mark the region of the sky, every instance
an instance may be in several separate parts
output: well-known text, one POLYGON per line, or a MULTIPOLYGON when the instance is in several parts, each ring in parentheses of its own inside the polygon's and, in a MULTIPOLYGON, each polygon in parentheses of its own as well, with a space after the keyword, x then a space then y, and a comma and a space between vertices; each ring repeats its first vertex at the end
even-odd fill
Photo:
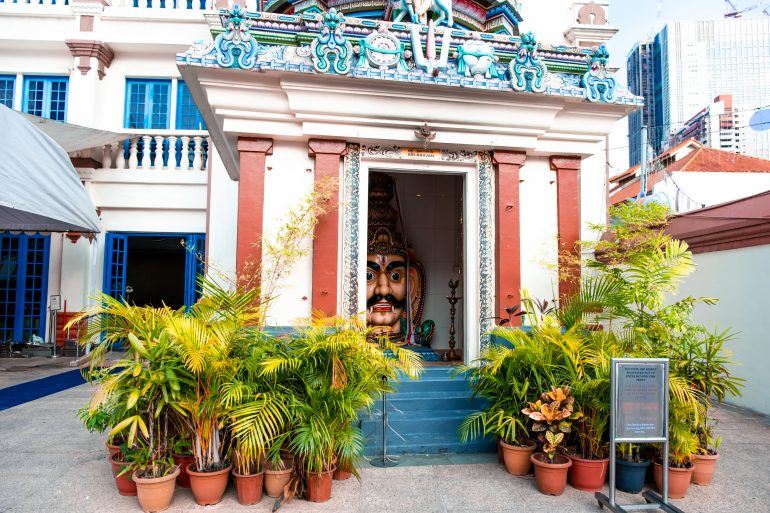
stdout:
MULTIPOLYGON (((725 0, 612 0, 610 4, 608 20, 611 25, 620 30, 608 43, 611 65, 622 68, 616 77, 625 83, 625 63, 627 55, 636 42, 654 35, 658 31, 669 21, 684 20, 702 20, 722 18, 725 11, 725 0), (660 21, 658 24, 658 13, 659 3, 662 7, 660 21)), ((732 0, 738 9, 758 3, 760 0, 732 0)), ((759 12, 753 11, 748 15, 756 16, 759 12)))

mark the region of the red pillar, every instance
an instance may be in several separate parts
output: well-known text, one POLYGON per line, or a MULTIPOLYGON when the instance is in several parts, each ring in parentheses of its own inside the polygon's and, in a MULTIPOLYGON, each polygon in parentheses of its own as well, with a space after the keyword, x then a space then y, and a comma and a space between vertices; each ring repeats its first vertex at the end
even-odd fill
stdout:
POLYGON ((557 196, 558 236, 559 264, 559 298, 572 295, 578 291, 581 270, 580 265, 580 250, 576 243, 580 240, 581 219, 580 214, 580 169, 581 159, 577 156, 551 156, 550 161, 551 170, 556 170, 557 196))
POLYGON ((333 205, 328 212, 319 218, 314 232, 312 270, 312 309, 330 316, 337 315, 338 258, 339 252, 339 223, 338 194, 340 159, 344 153, 346 145, 345 141, 329 140, 309 140, 309 155, 315 157, 314 178, 316 186, 322 181, 330 178, 335 188, 331 191, 331 200, 333 205))
POLYGON ((239 283, 259 284, 259 276, 253 276, 260 270, 262 253, 261 241, 263 226, 264 180, 266 155, 272 154, 273 141, 269 139, 264 139, 240 137, 237 144, 240 161, 240 172, 238 192, 238 209, 236 259, 236 269, 239 283))
MULTIPOLYGON (((496 316, 507 320, 508 314, 504 308, 520 305, 521 271, 520 248, 520 230, 519 171, 526 157, 525 153, 494 150, 493 155, 493 162, 496 166, 495 192, 496 196, 495 253, 496 284, 495 299, 496 316)), ((511 325, 520 325, 521 317, 515 317, 511 319, 511 325)))

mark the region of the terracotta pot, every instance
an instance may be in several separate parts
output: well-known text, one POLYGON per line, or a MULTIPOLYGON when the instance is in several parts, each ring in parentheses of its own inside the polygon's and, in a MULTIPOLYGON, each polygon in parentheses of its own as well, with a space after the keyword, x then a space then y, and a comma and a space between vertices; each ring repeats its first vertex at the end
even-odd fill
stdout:
POLYGON ((535 467, 535 478, 537 487, 540 492, 544 494, 557 496, 562 494, 566 487, 568 471, 573 462, 568 457, 557 454, 554 458, 554 463, 548 463, 548 459, 545 453, 537 453, 530 456, 531 461, 535 467))
POLYGON ((692 473, 692 483, 704 486, 709 485, 712 480, 719 454, 711 455, 706 455, 694 454, 692 457, 694 463, 694 467, 692 473))
POLYGON ((190 480, 189 475, 187 472, 187 466, 194 462, 194 456, 190 455, 172 454, 175 464, 179 465, 180 469, 180 475, 178 476, 176 484, 181 487, 190 488, 190 480))
POLYGON ((499 443, 503 453, 504 462, 507 472, 513 475, 521 476, 529 474, 531 467, 531 463, 530 459, 537 445, 528 441, 529 445, 519 446, 521 445, 510 445, 500 440, 499 443))
POLYGON ((283 491, 285 486, 289 483, 293 471, 291 467, 280 470, 276 470, 266 469, 264 480, 266 494, 270 497, 278 497, 283 491))
POLYGON ((126 463, 117 459, 118 454, 114 454, 110 459, 113 474, 118 491, 121 496, 137 496, 137 489, 136 484, 132 481, 129 473, 125 473, 119 477, 118 475, 126 464, 126 463))
POLYGON ((261 501, 263 488, 264 475, 264 471, 255 474, 245 475, 240 475, 234 469, 232 473, 234 478, 236 486, 238 501, 241 505, 252 505, 261 501))
POLYGON ((105 445, 107 449, 109 454, 109 458, 111 458, 120 451, 120 446, 118 445, 111 444, 108 442, 106 442, 105 445))
POLYGON ((333 480, 343 481, 348 479, 352 476, 352 472, 349 470, 344 470, 340 468, 338 468, 334 470, 333 475, 333 480))
POLYGON ((180 472, 178 466, 172 474, 158 478, 142 478, 138 477, 136 472, 132 473, 132 478, 136 484, 137 488, 137 494, 140 506, 145 513, 151 513, 163 511, 169 508, 174 492, 176 479, 180 472))
POLYGON ((333 469, 327 471, 318 473, 314 472, 307 472, 307 497, 310 502, 323 502, 327 501, 331 498, 332 480, 333 469))
MULTIPOLYGON (((688 488, 690 484, 693 471, 693 467, 691 466, 688 468, 679 468, 669 467, 668 480, 668 498, 680 499, 685 497, 688 488)), ((659 461, 653 461, 653 470, 655 483, 658 490, 662 495, 662 466, 659 461)))
POLYGON ((572 455, 569 456, 572 461, 572 465, 569 469, 568 474, 568 480, 571 486, 582 491, 592 492, 601 491, 607 477, 609 462, 608 458, 599 460, 587 459, 572 455))
POLYGON ((224 469, 212 472, 198 472, 194 470, 194 464, 191 464, 186 468, 189 475, 192 492, 196 503, 204 506, 216 504, 220 502, 227 486, 229 474, 233 465, 229 465, 224 469))

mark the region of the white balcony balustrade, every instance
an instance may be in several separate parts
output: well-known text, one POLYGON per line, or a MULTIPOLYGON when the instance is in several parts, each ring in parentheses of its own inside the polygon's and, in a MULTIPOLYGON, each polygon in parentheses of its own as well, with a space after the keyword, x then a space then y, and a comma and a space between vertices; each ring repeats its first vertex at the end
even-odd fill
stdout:
POLYGON ((154 170, 203 171, 208 169, 209 151, 212 144, 208 136, 200 133, 179 133, 174 135, 164 134, 146 134, 134 136, 124 141, 106 145, 101 150, 101 157, 102 169, 121 170, 154 170))

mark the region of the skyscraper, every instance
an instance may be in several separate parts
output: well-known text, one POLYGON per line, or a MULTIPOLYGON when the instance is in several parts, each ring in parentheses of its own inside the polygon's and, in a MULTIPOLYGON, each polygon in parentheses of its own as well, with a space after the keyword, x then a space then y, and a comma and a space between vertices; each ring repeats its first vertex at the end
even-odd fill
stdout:
POLYGON ((641 126, 655 126, 654 112, 649 100, 654 95, 653 46, 652 41, 637 43, 627 57, 627 79, 629 90, 634 94, 645 97, 645 104, 644 108, 636 111, 628 116, 629 131, 629 166, 635 166, 641 162, 641 126))
POLYGON ((732 94, 735 103, 742 112, 747 127, 744 150, 747 154, 770 159, 770 124, 761 121, 767 118, 761 111, 770 107, 770 17, 695 21, 677 21, 668 23, 651 41, 638 44, 628 56, 628 87, 634 92, 645 97, 646 103, 642 112, 629 119, 629 156, 631 166, 640 162, 640 124, 644 120, 649 128, 649 140, 654 150, 660 151, 671 134, 678 131, 696 114, 720 94, 732 94))

